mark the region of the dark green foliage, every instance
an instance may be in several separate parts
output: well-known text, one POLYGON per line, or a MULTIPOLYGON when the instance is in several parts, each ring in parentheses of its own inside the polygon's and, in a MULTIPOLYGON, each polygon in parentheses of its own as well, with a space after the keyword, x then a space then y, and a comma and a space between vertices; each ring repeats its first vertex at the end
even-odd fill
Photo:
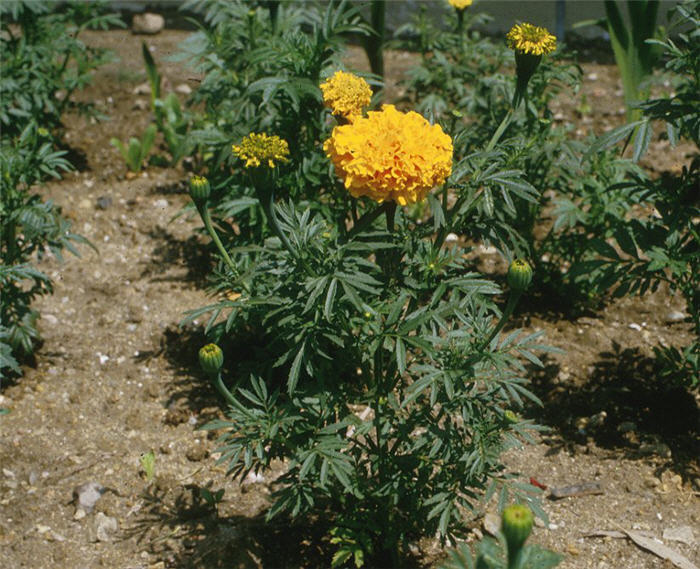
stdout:
POLYGON ((651 179, 640 173, 632 173, 626 181, 607 188, 608 192, 623 191, 631 196, 630 203, 637 203, 652 215, 641 216, 616 225, 608 235, 613 245, 601 239, 597 241, 598 258, 580 263, 571 270, 580 273, 595 272, 600 289, 612 289, 615 296, 646 293, 657 289, 661 283, 667 283, 672 292, 680 292, 685 299, 696 340, 683 350, 659 347, 656 351, 661 367, 661 375, 669 380, 669 387, 679 383, 695 388, 700 386, 700 220, 700 156, 698 149, 700 138, 700 2, 694 1, 677 6, 676 25, 689 25, 690 31, 679 33, 677 41, 667 40, 661 44, 666 48, 668 59, 667 68, 678 74, 675 96, 649 100, 640 105, 643 114, 641 120, 609 134, 604 145, 626 138, 633 128, 637 128, 634 159, 641 157, 646 151, 654 124, 662 122, 672 144, 684 138, 695 144, 694 153, 679 174, 665 173, 657 179, 651 179))
POLYGON ((52 282, 33 264, 49 252, 60 261, 64 248, 77 255, 74 243, 86 243, 84 239, 70 232, 70 224, 52 202, 42 200, 35 187, 47 178, 57 178, 72 167, 66 158, 66 151, 58 149, 62 114, 72 105, 71 94, 88 83, 95 68, 110 58, 106 52, 87 47, 77 37, 83 29, 101 29, 121 23, 113 14, 102 15, 98 5, 82 3, 68 4, 55 13, 50 3, 17 1, 0 4, 0 122, 3 131, 0 141, 0 379, 6 370, 19 373, 17 360, 32 353, 38 337, 37 322, 40 314, 30 306, 36 296, 52 293, 52 282))
POLYGON ((62 114, 71 106, 76 106, 70 96, 89 83, 94 69, 111 59, 111 54, 105 50, 86 46, 78 37, 81 31, 88 29, 103 29, 124 25, 116 14, 103 14, 96 3, 69 3, 54 13, 52 3, 27 0, 0 3, 0 124, 3 130, 3 137, 17 137, 31 121, 53 133, 59 127, 62 114))

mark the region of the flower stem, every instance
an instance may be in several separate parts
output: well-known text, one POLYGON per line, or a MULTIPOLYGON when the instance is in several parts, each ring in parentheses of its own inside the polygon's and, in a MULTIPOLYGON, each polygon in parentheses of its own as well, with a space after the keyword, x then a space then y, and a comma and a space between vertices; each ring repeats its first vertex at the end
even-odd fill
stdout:
POLYGON ((211 376, 214 385, 219 392, 226 401, 231 405, 235 404, 235 399, 223 382, 221 375, 221 372, 218 372, 215 377, 211 376))
POLYGON ((494 338, 502 329, 512 314, 522 293, 520 292, 512 292, 508 300, 506 306, 496 327, 492 330, 488 338, 479 346, 478 351, 480 352, 486 349, 494 338))
POLYGON ((366 228, 379 217, 382 213, 386 212, 391 202, 384 202, 381 206, 377 207, 361 216, 354 225, 352 229, 345 235, 344 241, 348 241, 366 228))
POLYGON ((274 192, 267 189, 263 191, 258 190, 259 198, 265 214, 271 227, 276 235, 280 240, 285 249, 287 249, 290 254, 299 260, 299 253, 293 248, 286 235, 282 230, 274 209, 274 192))
POLYGON ((201 218, 207 230, 225 262, 234 274, 237 274, 237 269, 227 252, 222 243, 213 225, 206 201, 204 204, 196 206, 201 218))

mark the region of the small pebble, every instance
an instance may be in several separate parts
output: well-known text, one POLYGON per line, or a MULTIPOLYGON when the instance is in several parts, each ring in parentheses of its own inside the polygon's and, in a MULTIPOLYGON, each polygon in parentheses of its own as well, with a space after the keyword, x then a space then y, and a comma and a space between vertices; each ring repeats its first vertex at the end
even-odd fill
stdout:
POLYGON ((691 546, 693 546, 696 541, 693 530, 690 526, 681 526, 683 527, 671 528, 666 528, 663 533, 663 538, 667 540, 681 542, 691 546))
POLYGON ((668 313, 665 318, 665 322, 670 323, 676 323, 681 322, 685 320, 686 316, 683 312, 673 310, 668 313))
POLYGON ((99 500, 106 490, 100 483, 94 481, 90 481, 75 487, 73 491, 73 498, 76 505, 76 515, 75 519, 80 519, 80 517, 84 517, 86 513, 91 513, 98 500, 99 500), (80 511, 82 515, 77 514, 80 511))
POLYGON ((118 531, 118 523, 116 518, 106 515, 102 512, 98 512, 95 518, 95 526, 96 540, 102 542, 111 542, 118 531))
POLYGON ((193 92, 190 86, 184 83, 180 84, 175 87, 175 92, 181 94, 185 95, 189 95, 193 92))
POLYGON ((137 34, 153 35, 158 33, 164 29, 165 23, 163 16, 152 13, 135 14, 132 21, 132 33, 137 34))
POLYGON ((639 324, 635 323, 630 323, 627 327, 636 331, 641 331, 642 329, 642 328, 639 324))
POLYGON ((493 536, 497 535, 500 529, 501 523, 501 518, 496 513, 490 512, 485 515, 483 522, 483 527, 485 531, 489 534, 493 536))
POLYGON ((108 196, 101 196, 97 199, 96 203, 96 207, 99 209, 105 210, 109 208, 112 204, 112 198, 108 196))

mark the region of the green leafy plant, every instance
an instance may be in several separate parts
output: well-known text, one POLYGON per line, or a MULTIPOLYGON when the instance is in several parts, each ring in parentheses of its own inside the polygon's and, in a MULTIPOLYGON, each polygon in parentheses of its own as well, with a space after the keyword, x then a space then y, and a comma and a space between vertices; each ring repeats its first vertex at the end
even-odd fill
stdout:
POLYGON ((602 26, 609 34, 615 58, 622 80, 628 120, 636 120, 639 116, 638 103, 645 99, 649 92, 647 81, 652 75, 654 65, 658 59, 659 51, 654 44, 647 41, 657 36, 657 18, 660 2, 656 0, 630 0, 626 1, 628 16, 626 20, 621 13, 620 4, 617 0, 604 0, 606 19, 594 22, 580 22, 579 26, 589 25, 593 23, 602 26))
POLYGON ((155 476, 155 467, 156 465, 155 454, 153 450, 150 450, 149 452, 141 454, 139 461, 147 482, 151 482, 155 476))
MULTIPOLYGON (((499 196, 511 191, 533 197, 537 193, 514 171, 501 171, 496 149, 501 131, 497 131, 485 149, 456 164, 448 185, 459 192, 455 201, 448 200, 447 186, 428 197, 432 217, 420 224, 390 200, 380 205, 355 198, 340 219, 336 209, 319 208, 302 199, 298 204, 291 200, 285 169, 295 170, 292 149, 277 137, 252 134, 233 150, 245 162, 250 186, 271 233, 258 243, 223 250, 215 290, 226 293, 226 299, 190 313, 190 319, 210 314, 208 329, 214 339, 252 333, 263 350, 238 359, 237 389, 230 389, 222 376, 223 353, 212 344, 200 351, 200 362, 229 406, 228 420, 214 422, 207 428, 224 430, 221 441, 222 460, 236 478, 264 470, 280 459, 287 465, 267 517, 285 513, 296 517, 316 511, 328 512, 332 524, 329 534, 337 549, 332 562, 338 567, 351 558, 357 563, 397 565, 408 541, 436 532, 444 538, 461 534, 467 512, 478 513, 480 500, 498 493, 503 503, 515 496, 530 503, 543 516, 535 498, 538 490, 506 473, 498 458, 503 449, 519 444, 535 426, 511 413, 526 399, 538 400, 527 388, 521 358, 541 365, 535 351, 550 349, 539 342, 540 333, 499 335, 533 276, 527 262, 514 263, 508 277, 510 292, 502 310, 493 298, 502 291, 493 281, 477 273, 465 259, 468 250, 455 244, 444 247, 447 233, 466 226, 473 210, 486 199, 484 189, 499 188, 499 196)), ((208 213, 214 191, 204 178, 193 178, 189 191, 210 235, 221 252, 222 243, 208 213)), ((422 121, 387 107, 370 120, 422 121)), ((452 145, 439 151, 451 163, 452 145)))
POLYGON ((60 260, 64 248, 77 255, 76 243, 88 244, 84 239, 70 232, 70 224, 51 201, 43 201, 39 192, 40 184, 47 178, 57 178, 72 167, 66 158, 67 152, 61 149, 61 117, 68 108, 90 111, 90 107, 76 104, 70 95, 90 82, 95 67, 111 59, 111 54, 105 50, 88 47, 78 39, 82 30, 124 25, 115 14, 104 14, 98 3, 68 3, 56 11, 47 3, 16 1, 0 5, 0 175, 0 380, 6 373, 20 373, 18 362, 32 354, 39 338, 37 326, 39 314, 32 306, 33 299, 52 292, 52 280, 34 265, 48 252, 60 260))
POLYGON ((641 120, 616 129, 601 139, 597 145, 598 149, 609 147, 628 137, 630 132, 637 128, 633 160, 640 158, 647 150, 655 122, 663 121, 670 142, 674 144, 680 139, 686 139, 696 146, 680 173, 666 173, 655 180, 641 172, 633 173, 628 179, 607 190, 629 192, 644 211, 652 211, 653 215, 638 216, 617 227, 610 242, 598 241, 599 258, 581 263, 571 269, 579 273, 594 272, 598 275, 598 285, 603 289, 611 289, 614 296, 644 293, 655 290, 665 282, 673 292, 679 291, 686 301, 695 336, 694 341, 684 349, 658 347, 656 351, 661 368, 661 375, 669 386, 680 384, 696 389, 700 386, 700 265, 700 201, 698 190, 700 183, 700 51, 699 43, 700 2, 694 1, 677 6, 674 24, 681 29, 689 24, 690 32, 680 31, 677 39, 660 42, 668 54, 668 69, 678 74, 676 95, 650 100, 638 105, 642 115, 641 120))
POLYGON ((29 190, 47 176, 60 177, 60 173, 72 168, 65 158, 65 151, 54 151, 47 133, 31 122, 16 140, 3 139, 0 143, 0 291, 0 379, 6 368, 18 371, 16 359, 11 355, 26 356, 32 354, 39 336, 36 324, 40 314, 31 307, 33 299, 52 292, 51 279, 32 264, 35 258, 41 259, 47 251, 60 260, 62 250, 66 249, 78 255, 73 243, 88 243, 83 238, 70 232, 70 223, 61 216, 60 210, 49 201, 44 202, 39 195, 29 190))
POLYGON ((70 95, 90 83, 95 68, 113 59, 108 50, 86 46, 79 38, 83 30, 125 26, 117 14, 104 12, 104 5, 99 3, 67 2, 60 11, 54 11, 52 3, 18 0, 0 5, 0 106, 0 124, 3 130, 3 137, 17 137, 33 121, 53 135, 60 126, 61 116, 71 106, 89 112, 90 106, 76 104, 70 95))
POLYGON ((145 129, 141 139, 133 137, 130 138, 127 145, 116 138, 111 138, 110 143, 117 148, 125 161, 129 170, 133 172, 140 172, 144 165, 151 149, 154 143, 157 132, 157 125, 151 124, 145 129))
POLYGON ((154 114, 156 127, 162 134, 168 150, 171 156, 170 164, 173 165, 190 152, 188 132, 192 121, 190 114, 184 111, 176 94, 171 92, 163 99, 161 93, 162 78, 158 70, 154 60, 145 42, 142 45, 142 52, 151 89, 151 108, 154 114))

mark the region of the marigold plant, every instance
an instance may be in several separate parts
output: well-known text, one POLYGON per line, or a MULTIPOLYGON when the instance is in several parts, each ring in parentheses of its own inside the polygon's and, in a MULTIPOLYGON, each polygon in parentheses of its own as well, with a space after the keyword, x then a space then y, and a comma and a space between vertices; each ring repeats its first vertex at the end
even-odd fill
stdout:
POLYGON ((347 190, 355 197, 367 196, 378 202, 393 201, 402 206, 422 201, 430 190, 444 182, 451 172, 453 147, 451 139, 439 125, 431 125, 424 117, 414 112, 402 113, 392 105, 384 105, 381 111, 369 112, 367 118, 358 118, 353 123, 336 127, 324 146, 347 190))

